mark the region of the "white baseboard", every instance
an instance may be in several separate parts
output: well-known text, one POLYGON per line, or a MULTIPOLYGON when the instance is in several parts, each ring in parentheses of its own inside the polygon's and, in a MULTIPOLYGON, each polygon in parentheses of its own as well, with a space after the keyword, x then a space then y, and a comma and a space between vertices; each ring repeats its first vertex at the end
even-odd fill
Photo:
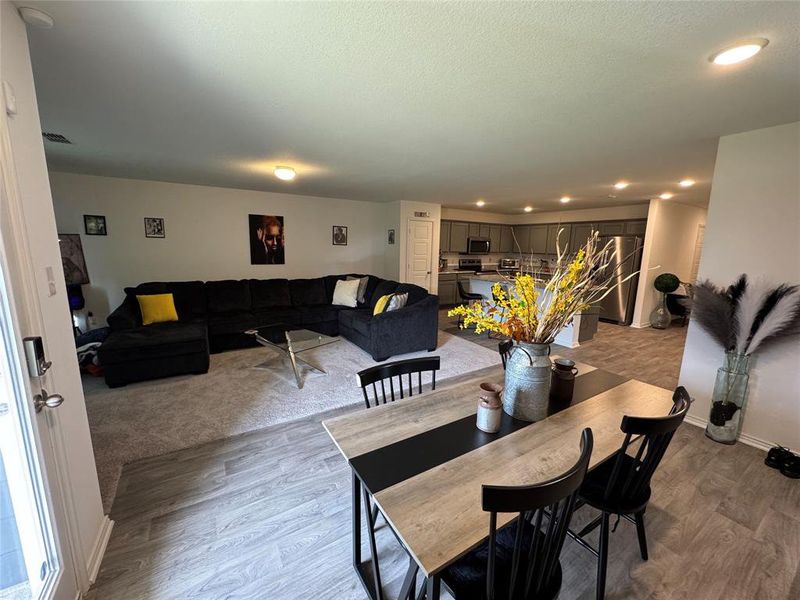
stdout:
MULTIPOLYGON (((768 442, 742 432, 739 436, 739 441, 747 445, 763 450, 767 451, 775 445, 774 443, 768 442)), ((685 422, 698 427, 705 429, 708 421, 704 419, 690 415, 686 415, 685 422)))
POLYGON ((94 583, 98 574, 113 527, 114 523, 107 515, 104 515, 102 524, 99 529, 98 534, 89 557, 87 561, 86 570, 89 576, 90 583, 94 583))

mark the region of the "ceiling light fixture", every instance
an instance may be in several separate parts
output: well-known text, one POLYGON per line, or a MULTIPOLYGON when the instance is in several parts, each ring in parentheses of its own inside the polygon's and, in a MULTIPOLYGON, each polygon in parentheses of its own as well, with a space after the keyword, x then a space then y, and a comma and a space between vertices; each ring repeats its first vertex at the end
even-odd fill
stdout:
POLYGON ((276 166, 273 171, 275 176, 280 179, 285 181, 289 181, 293 180, 296 176, 296 172, 293 168, 285 166, 276 166))
POLYGON ((692 179, 684 179, 679 182, 679 186, 686 188, 693 186, 696 182, 692 179))
POLYGON ((661 194, 660 194, 659 198, 664 200, 668 200, 672 198, 675 195, 669 192, 665 192, 661 194))
POLYGON ((569 203, 571 200, 572 199, 568 196, 564 196, 560 198, 560 202, 563 204, 569 203))
POLYGON ((709 57, 709 61, 718 65, 730 65, 738 63, 753 57, 763 49, 769 42, 766 38, 754 38, 753 39, 743 40, 732 46, 723 49, 713 54, 709 57))
POLYGON ((618 182, 614 184, 614 187, 619 190, 625 189, 629 186, 629 182, 623 180, 618 182))
POLYGON ((524 209, 525 212, 528 213, 533 211, 533 207, 531 206, 526 206, 524 209))
POLYGON ((476 204, 478 207, 482 207, 485 205, 485 201, 483 199, 479 199, 476 203, 476 204))

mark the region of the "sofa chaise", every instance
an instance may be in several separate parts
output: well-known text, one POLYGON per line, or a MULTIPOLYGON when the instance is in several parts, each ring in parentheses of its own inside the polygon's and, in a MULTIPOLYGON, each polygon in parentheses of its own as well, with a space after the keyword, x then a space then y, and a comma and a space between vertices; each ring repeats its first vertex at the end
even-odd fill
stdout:
POLYGON ((284 331, 294 329, 307 329, 327 335, 341 335, 367 352, 378 362, 395 355, 422 350, 434 351, 437 344, 438 314, 438 297, 417 286, 369 276, 363 302, 352 308, 332 304, 335 283, 352 275, 333 275, 312 279, 223 280, 219 281, 151 282, 125 289, 125 300, 107 318, 111 333, 99 349, 98 356, 108 387, 119 387, 129 383, 176 375, 208 372, 209 354, 258 345, 254 338, 244 333, 248 329, 265 328, 268 336, 276 341, 285 340, 284 331), (178 321, 143 325, 136 295, 173 294, 178 321), (408 303, 399 310, 373 315, 375 304, 382 295, 408 292, 408 303))

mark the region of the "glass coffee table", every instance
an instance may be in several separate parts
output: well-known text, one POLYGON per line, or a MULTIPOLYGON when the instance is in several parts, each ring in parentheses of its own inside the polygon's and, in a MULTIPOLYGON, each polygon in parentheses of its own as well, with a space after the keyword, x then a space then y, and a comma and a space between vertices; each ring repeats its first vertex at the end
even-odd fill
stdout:
POLYGON ((269 369, 278 361, 284 362, 288 356, 299 389, 303 389, 303 382, 298 369, 298 362, 319 373, 327 374, 322 368, 297 356, 299 353, 339 341, 339 337, 328 336, 305 329, 289 330, 284 332, 285 341, 276 342, 272 341, 267 337, 270 333, 275 334, 276 326, 245 330, 245 334, 254 336, 257 342, 265 347, 278 350, 280 354, 267 361, 253 367, 257 369, 269 369))

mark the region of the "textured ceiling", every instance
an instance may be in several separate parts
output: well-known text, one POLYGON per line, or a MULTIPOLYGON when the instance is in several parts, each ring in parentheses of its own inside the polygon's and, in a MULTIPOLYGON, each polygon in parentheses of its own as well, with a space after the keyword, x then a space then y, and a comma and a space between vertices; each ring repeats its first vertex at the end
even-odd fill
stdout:
POLYGON ((62 133, 75 145, 45 144, 51 169, 375 201, 416 200, 468 208, 481 196, 493 212, 519 212, 526 203, 540 209, 564 208, 557 201, 565 193, 575 198, 569 208, 611 206, 642 201, 665 190, 676 191, 676 201, 707 202, 718 136, 800 120, 800 2, 479 3, 17 2, 44 9, 56 19, 53 30, 29 30, 39 104, 44 130, 62 133), (707 62, 710 53, 740 38, 767 37, 771 44, 754 60, 722 69, 707 62), (270 175, 274 164, 296 165, 297 181, 284 183, 270 175), (699 184, 681 191, 675 182, 689 175, 699 184), (610 185, 624 177, 632 185, 618 193, 610 185))

